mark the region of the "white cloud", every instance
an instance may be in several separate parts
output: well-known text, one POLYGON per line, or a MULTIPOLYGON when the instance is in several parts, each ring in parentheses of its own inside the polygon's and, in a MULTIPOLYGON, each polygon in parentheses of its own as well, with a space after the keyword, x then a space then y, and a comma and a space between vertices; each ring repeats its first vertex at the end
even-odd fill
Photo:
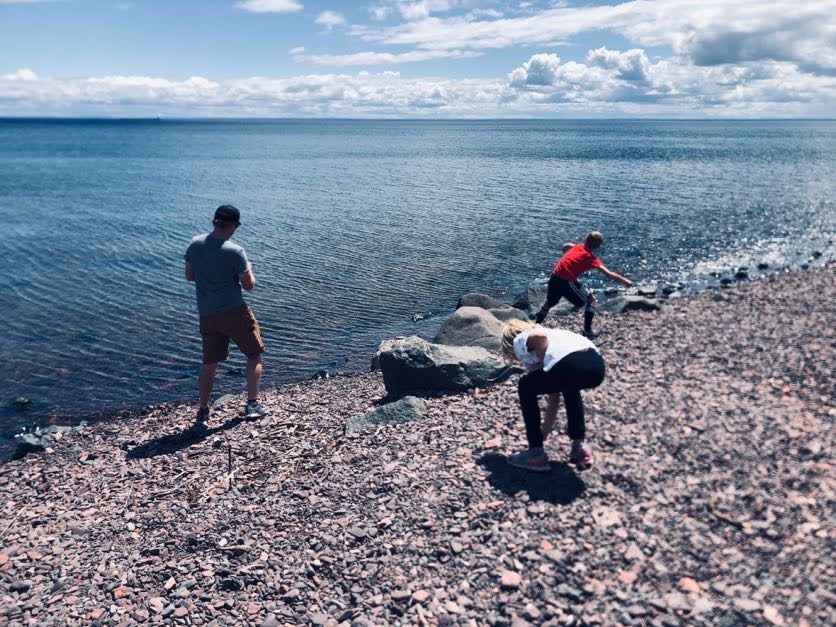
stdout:
POLYGON ((107 76, 68 80, 46 79, 27 69, 0 77, 0 115, 81 115, 215 117, 273 116, 278 117, 544 117, 586 117, 597 114, 613 116, 764 117, 825 116, 836 100, 836 77, 809 75, 788 62, 771 62, 746 68, 729 65, 702 67, 669 59, 649 64, 644 81, 626 80, 619 61, 636 55, 611 50, 605 55, 591 50, 588 64, 561 60, 555 54, 536 54, 511 73, 511 80, 422 78, 404 77, 395 72, 344 74, 315 74, 278 79, 254 77, 222 81, 197 76, 181 81, 149 76, 107 76), (598 62, 609 58, 604 68, 598 62))
POLYGON ((27 68, 21 68, 16 72, 12 74, 8 74, 1 77, 3 80, 10 81, 33 81, 38 80, 38 76, 31 70, 27 68))
POLYGON ((382 65, 390 65, 425 61, 443 58, 466 58, 479 56, 483 53, 472 51, 429 51, 415 50, 403 53, 395 53, 368 51, 339 55, 322 54, 316 55, 296 55, 296 60, 300 62, 306 62, 321 66, 340 67, 382 65))
POLYGON ((622 52, 600 48, 587 53, 587 64, 570 61, 563 64, 555 54, 535 54, 509 74, 509 86, 519 92, 518 105, 526 102, 539 108, 569 104, 592 111, 627 106, 632 115, 651 115, 655 112, 682 115, 692 112, 701 116, 723 116, 754 117, 768 115, 783 117, 807 111, 806 115, 826 115, 836 100, 836 77, 806 74, 793 63, 773 61, 745 66, 698 66, 678 58, 664 59, 652 65, 644 51, 636 49, 622 52))
POLYGON ((617 71, 618 78, 628 81, 642 82, 647 81, 650 63, 644 50, 632 49, 625 52, 611 51, 604 47, 590 51, 587 55, 587 63, 607 69, 612 69, 617 71))
POLYGON ((292 55, 299 55, 305 52, 305 46, 300 46, 292 48, 288 52, 292 55))
POLYGON ((344 25, 346 21, 344 16, 337 12, 328 10, 319 14, 315 20, 315 23, 325 27, 329 31, 335 27, 344 25))
POLYGON ((303 6, 296 0, 242 0, 235 3, 235 7, 246 11, 258 13, 275 13, 294 12, 302 10, 303 6))
POLYGON ((391 12, 391 8, 385 5, 376 5, 368 8, 369 13, 372 19, 376 21, 383 21, 388 18, 391 12))
MULTIPOLYGON (((405 3, 407 22, 387 27, 356 26, 350 32, 368 42, 392 45, 408 45, 423 49, 479 49, 541 44, 593 31, 613 31, 642 46, 669 46, 678 54, 692 59, 701 66, 752 61, 791 61, 823 73, 836 72, 836 3, 832 0, 809 0, 799 3, 794 0, 738 0, 731 2, 724 0, 655 0, 634 0, 618 4, 577 7, 558 6, 520 17, 474 21, 466 16, 434 17, 425 2, 405 3)), ((451 6, 450 2, 439 0, 440 5, 451 6)))
POLYGON ((409 21, 425 19, 433 13, 439 13, 449 11, 459 3, 454 0, 419 0, 415 1, 403 1, 398 3, 397 8, 403 18, 409 21))

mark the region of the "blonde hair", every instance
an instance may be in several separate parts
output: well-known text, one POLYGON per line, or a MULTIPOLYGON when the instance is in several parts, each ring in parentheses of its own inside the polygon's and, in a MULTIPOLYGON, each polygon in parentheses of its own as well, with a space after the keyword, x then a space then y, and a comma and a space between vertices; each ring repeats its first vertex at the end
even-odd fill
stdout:
POLYGON ((502 333, 502 348, 503 356, 508 360, 515 359, 516 357, 513 346, 514 341, 517 336, 525 331, 541 326, 533 322, 515 319, 511 319, 503 328, 502 333))
POLYGON ((588 249, 592 251, 596 250, 602 246, 604 239, 602 232, 597 231, 592 231, 587 234, 585 241, 585 244, 588 249))

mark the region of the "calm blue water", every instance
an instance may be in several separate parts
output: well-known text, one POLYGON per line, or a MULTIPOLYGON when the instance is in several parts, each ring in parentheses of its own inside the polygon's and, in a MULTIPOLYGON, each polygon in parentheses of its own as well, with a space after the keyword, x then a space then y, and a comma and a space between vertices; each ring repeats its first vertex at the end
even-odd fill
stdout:
MULTIPOLYGON (((201 353, 192 285, 184 281, 182 254, 192 235, 209 230, 213 208, 227 201, 241 208, 243 225, 235 236, 254 262, 258 285, 248 300, 260 321, 266 341, 265 384, 302 379, 322 368, 331 371, 365 369, 380 339, 415 332, 430 337, 463 292, 476 291, 510 297, 551 268, 561 244, 597 227, 608 237, 600 255, 608 266, 641 282, 684 281, 696 287, 718 280, 711 273, 766 260, 773 265, 798 265, 816 250, 833 259, 836 217, 836 122, 524 121, 516 122, 224 121, 46 121, 0 120, 0 250, 5 268, 0 278, 0 302, 6 327, 0 337, 1 427, 39 416, 70 416, 194 397, 201 353), (7 404, 21 395, 34 401, 27 415, 14 412, 7 404), (413 323, 415 312, 428 317, 413 323)), ((237 355, 221 371, 216 393, 241 391, 243 362, 237 355)))

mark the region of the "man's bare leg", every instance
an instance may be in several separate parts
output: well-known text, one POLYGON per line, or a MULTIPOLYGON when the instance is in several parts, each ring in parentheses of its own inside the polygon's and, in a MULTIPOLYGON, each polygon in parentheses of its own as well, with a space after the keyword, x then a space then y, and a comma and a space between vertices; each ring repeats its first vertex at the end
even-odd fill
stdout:
POLYGON ((247 368, 246 372, 247 384, 248 401, 257 400, 259 392, 262 370, 261 355, 247 359, 247 368))
POLYGON ((198 384, 199 388, 199 406, 201 409, 208 408, 208 403, 212 392, 214 381, 215 373, 218 363, 212 364, 203 364, 199 376, 198 384))

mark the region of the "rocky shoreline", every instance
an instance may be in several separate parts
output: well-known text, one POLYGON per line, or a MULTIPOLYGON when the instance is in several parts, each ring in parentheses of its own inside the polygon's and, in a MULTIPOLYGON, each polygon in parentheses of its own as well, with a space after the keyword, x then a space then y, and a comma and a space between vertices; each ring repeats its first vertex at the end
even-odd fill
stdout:
MULTIPOLYGON (((545 444, 555 463, 551 473, 536 477, 508 467, 503 456, 525 445, 514 380, 454 394, 430 394, 420 401, 423 419, 392 425, 360 420, 387 394, 379 371, 286 385, 265 393, 263 401, 274 415, 251 423, 236 417, 242 398, 221 399, 205 433, 190 430, 194 406, 162 406, 62 434, 43 451, 0 466, 0 624, 185 624, 338 625, 438 624, 813 625, 836 623, 833 511, 834 363, 836 355, 836 266, 767 276, 757 281, 680 297, 661 310, 599 315, 597 342, 609 366, 605 384, 586 395, 596 467, 580 474, 564 463, 567 439, 556 433, 545 444)), ((580 320, 568 316, 549 321, 579 328, 580 320)))

